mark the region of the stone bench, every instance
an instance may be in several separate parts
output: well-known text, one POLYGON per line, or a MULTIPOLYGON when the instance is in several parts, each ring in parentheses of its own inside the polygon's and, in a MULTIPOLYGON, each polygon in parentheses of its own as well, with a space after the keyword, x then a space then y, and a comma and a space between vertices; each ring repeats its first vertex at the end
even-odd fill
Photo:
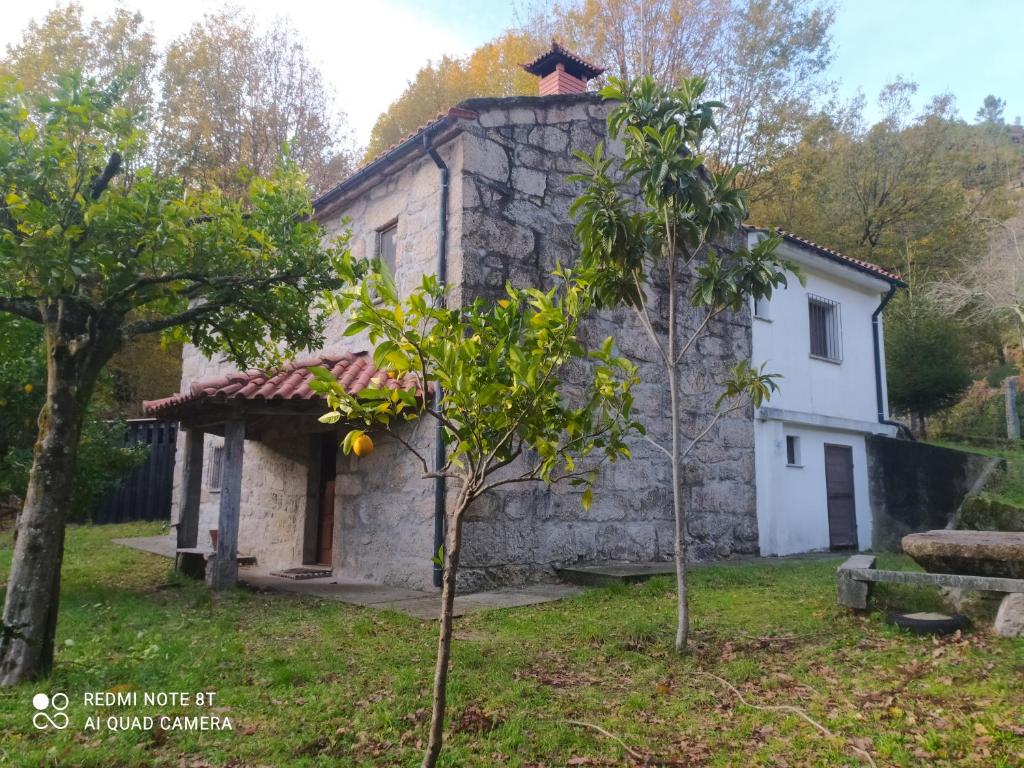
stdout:
POLYGON ((1020 636, 1024 616, 1019 615, 1024 598, 1024 579, 960 574, 875 570, 876 557, 868 555, 853 555, 837 568, 837 601, 840 606, 861 611, 867 610, 872 584, 878 582, 927 585, 957 589, 996 592, 1005 594, 997 616, 996 627, 998 633, 1020 636), (1015 632, 1001 632, 999 628, 1003 625, 1019 627, 1015 632))

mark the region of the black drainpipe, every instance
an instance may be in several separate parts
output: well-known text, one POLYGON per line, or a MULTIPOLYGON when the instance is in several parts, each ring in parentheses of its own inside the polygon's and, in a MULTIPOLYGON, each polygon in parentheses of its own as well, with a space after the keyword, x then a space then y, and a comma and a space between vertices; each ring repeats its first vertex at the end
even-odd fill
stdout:
POLYGON ((879 320, 881 313, 894 296, 899 286, 895 284, 891 284, 888 292, 883 298, 881 302, 872 315, 872 327, 876 392, 877 418, 879 423, 898 427, 902 433, 906 428, 901 423, 885 419, 885 413, 882 383, 881 354, 879 327, 879 320))
MULTIPOLYGON (((445 288, 447 280, 447 236, 449 169, 431 144, 428 135, 423 136, 423 147, 440 171, 439 233, 436 274, 441 288, 445 288)), ((446 485, 444 477, 436 477, 434 481, 434 537, 432 555, 433 558, 444 544, 445 528, 446 485)), ((434 466, 436 471, 440 470, 446 462, 446 452, 443 428, 439 420, 436 425, 434 466)), ((433 583, 435 587, 442 587, 442 566, 435 561, 433 567, 433 583)), ((435 410, 440 410, 442 395, 441 387, 435 382, 434 401, 435 410)))

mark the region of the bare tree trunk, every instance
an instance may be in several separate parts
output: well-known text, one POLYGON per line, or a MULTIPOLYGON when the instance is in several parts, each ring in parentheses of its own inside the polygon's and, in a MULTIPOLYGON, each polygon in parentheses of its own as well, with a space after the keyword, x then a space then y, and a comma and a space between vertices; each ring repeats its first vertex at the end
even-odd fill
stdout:
POLYGON ((66 510, 71 491, 84 412, 102 364, 86 334, 68 334, 69 320, 63 307, 47 307, 46 336, 48 363, 47 398, 39 417, 39 431, 25 501, 16 526, 16 538, 3 615, 3 634, 0 638, 0 686, 9 686, 48 675, 52 668, 59 601, 60 575, 63 553, 66 510))
POLYGON ((456 581, 461 545, 463 513, 470 503, 468 481, 460 492, 453 511, 448 518, 448 526, 444 556, 439 636, 434 681, 431 722, 428 745, 420 768, 435 768, 442 747, 445 717, 447 680, 450 662, 454 599, 456 592, 456 581))

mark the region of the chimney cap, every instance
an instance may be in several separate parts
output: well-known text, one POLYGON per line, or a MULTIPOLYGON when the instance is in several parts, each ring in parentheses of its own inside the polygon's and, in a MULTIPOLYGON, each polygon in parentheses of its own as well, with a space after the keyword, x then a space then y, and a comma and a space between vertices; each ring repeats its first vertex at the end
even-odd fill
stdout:
POLYGON ((604 72, 603 68, 598 67, 565 48, 555 40, 552 41, 550 50, 542 54, 532 61, 522 65, 524 70, 530 73, 542 78, 554 71, 561 63, 567 73, 584 81, 595 78, 604 72))

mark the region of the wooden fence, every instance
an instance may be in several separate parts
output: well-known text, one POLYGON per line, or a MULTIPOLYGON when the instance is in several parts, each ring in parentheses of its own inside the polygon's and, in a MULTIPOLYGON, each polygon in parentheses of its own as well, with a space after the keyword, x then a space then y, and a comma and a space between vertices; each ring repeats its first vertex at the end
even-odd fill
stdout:
POLYGON ((97 505, 93 519, 96 524, 118 523, 142 520, 170 520, 170 514, 177 429, 177 423, 150 419, 129 420, 126 427, 125 445, 140 444, 149 445, 150 450, 146 461, 126 477, 118 489, 97 505))

